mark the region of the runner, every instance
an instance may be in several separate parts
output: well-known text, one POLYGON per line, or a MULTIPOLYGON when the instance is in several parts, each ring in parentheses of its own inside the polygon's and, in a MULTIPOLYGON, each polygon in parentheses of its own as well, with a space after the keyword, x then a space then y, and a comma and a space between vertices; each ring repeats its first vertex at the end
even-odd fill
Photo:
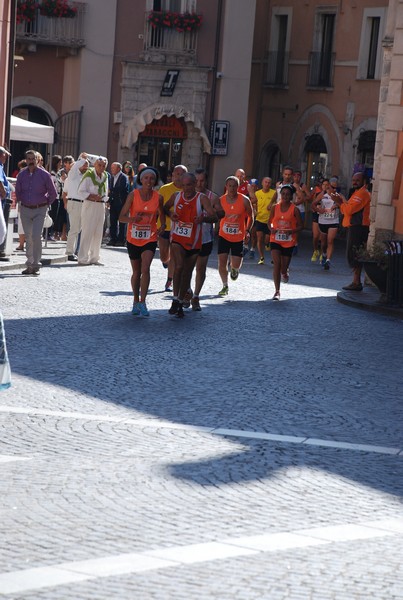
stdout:
POLYGON ((153 189, 159 178, 158 171, 151 167, 146 167, 138 174, 138 180, 141 186, 129 193, 119 217, 120 223, 128 223, 127 234, 127 248, 132 268, 131 282, 133 293, 133 303, 132 314, 146 317, 150 315, 146 305, 146 301, 150 280, 150 267, 156 250, 158 237, 165 229, 165 215, 163 209, 163 197, 153 189), (160 220, 160 228, 157 227, 157 219, 158 215, 160 220))
POLYGON ((169 314, 176 315, 180 318, 184 318, 183 303, 186 293, 189 289, 192 275, 202 244, 202 222, 214 223, 217 217, 209 199, 206 195, 196 191, 196 176, 192 173, 185 173, 182 177, 182 191, 173 194, 164 207, 165 214, 171 218, 173 225, 171 233, 171 252, 175 265, 173 277, 173 299, 169 314))
MULTIPOLYGON (((190 291, 185 295, 184 306, 186 309, 186 304, 189 295, 193 311, 201 311, 199 296, 206 277, 206 271, 208 260, 213 248, 214 234, 214 227, 213 222, 202 223, 202 246, 196 262, 196 276, 194 294, 190 291)), ((224 216, 224 214, 219 203, 219 199, 217 195, 211 191, 207 189, 207 173, 205 169, 200 168, 195 170, 196 180, 196 191, 204 194, 209 198, 213 208, 219 217, 224 216)))
POLYGON ((338 206, 334 201, 329 194, 337 191, 337 178, 331 178, 330 181, 326 180, 322 186, 322 191, 316 198, 312 204, 312 208, 318 215, 318 223, 320 231, 320 237, 322 253, 321 264, 325 270, 329 270, 331 265, 331 260, 334 248, 334 241, 338 231, 340 216, 340 212, 338 206))
MULTIPOLYGON (((170 250, 170 238, 171 222, 168 217, 166 220, 166 229, 159 237, 158 242, 160 255, 160 259, 164 267, 168 269, 167 280, 165 286, 165 291, 169 292, 172 291, 172 282, 174 270, 174 264, 170 250)), ((182 190, 182 175, 187 172, 187 167, 183 165, 178 165, 174 167, 172 174, 172 182, 169 183, 162 186, 159 191, 163 198, 164 204, 170 199, 173 194, 182 190)))
MULTIPOLYGON (((321 253, 319 249, 320 245, 320 231, 318 222, 319 214, 313 209, 311 204, 312 216, 312 231, 313 253, 311 258, 311 262, 315 263, 320 257, 321 253)), ((312 193, 314 201, 318 195, 323 191, 326 181, 326 188, 329 181, 328 179, 323 179, 321 178, 316 185, 312 193)))
POLYGON ((303 225, 299 209, 292 202, 295 191, 294 185, 286 184, 281 187, 280 194, 280 202, 272 207, 270 215, 270 219, 271 234, 270 238, 271 252, 274 265, 273 272, 273 278, 275 286, 275 292, 272 299, 277 301, 280 300, 280 280, 287 284, 289 277, 289 267, 294 248, 297 244, 298 234, 303 228, 303 225))
POLYGON ((271 188, 272 180, 269 176, 262 179, 262 189, 255 192, 256 202, 256 219, 252 228, 256 230, 257 244, 260 258, 257 265, 263 265, 265 261, 264 254, 265 245, 269 243, 270 233, 268 225, 271 208, 277 201, 277 192, 271 188))
POLYGON ((252 206, 249 198, 238 192, 239 180, 236 176, 231 176, 226 179, 226 187, 227 193, 220 198, 220 203, 223 215, 220 223, 218 249, 218 267, 223 286, 219 293, 220 297, 228 294, 228 273, 227 266, 229 253, 231 254, 230 265, 231 269, 230 274, 231 279, 235 281, 238 277, 242 262, 244 242, 248 243, 253 222, 253 215, 252 206))

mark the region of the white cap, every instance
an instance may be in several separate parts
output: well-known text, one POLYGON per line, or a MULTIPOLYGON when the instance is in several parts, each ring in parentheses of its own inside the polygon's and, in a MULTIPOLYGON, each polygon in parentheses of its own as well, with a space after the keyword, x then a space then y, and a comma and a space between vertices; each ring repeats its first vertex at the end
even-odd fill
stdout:
POLYGON ((2 146, 0 146, 0 153, 3 154, 8 154, 6 155, 11 156, 11 153, 2 146))

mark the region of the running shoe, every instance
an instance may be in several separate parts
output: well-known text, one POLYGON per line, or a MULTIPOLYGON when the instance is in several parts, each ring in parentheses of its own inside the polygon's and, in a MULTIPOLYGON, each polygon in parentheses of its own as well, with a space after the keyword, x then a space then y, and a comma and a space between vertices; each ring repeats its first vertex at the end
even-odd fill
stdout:
POLYGON ((265 262, 265 261, 264 257, 260 257, 260 258, 257 264, 259 265, 263 265, 265 262))
POLYGON ((180 303, 179 302, 176 298, 172 302, 172 304, 168 312, 169 312, 170 315, 176 315, 178 311, 180 303))
POLYGON ((223 285, 223 288, 219 291, 218 295, 220 296, 224 296, 228 295, 229 290, 228 285, 223 285))
POLYGON ((320 256, 320 251, 318 250, 314 250, 314 251, 311 258, 311 262, 317 262, 320 256))
POLYGON ((289 272, 287 269, 287 272, 283 274, 281 274, 281 279, 283 283, 288 283, 289 281, 289 272))
POLYGON ((165 291, 168 292, 172 292, 172 279, 168 277, 165 286, 165 291))
POLYGON ((270 243, 266 245, 265 248, 267 251, 270 251, 271 247, 270 248, 270 243))
POLYGON ((183 300, 183 308, 187 308, 186 309, 190 307, 191 300, 193 296, 193 292, 190 288, 186 293, 183 300))
POLYGON ((280 299, 280 292, 278 291, 276 291, 272 298, 273 301, 279 301, 280 299))
POLYGON ((247 258, 251 259, 254 259, 255 257, 255 250, 251 249, 249 252, 249 257, 247 258))
POLYGON ((185 314, 184 312, 182 303, 179 303, 179 306, 176 315, 179 318, 184 318, 185 314))
POLYGON ((142 317, 147 317, 149 316, 149 312, 146 306, 145 302, 139 302, 138 304, 138 308, 142 317))
POLYGON ((233 268, 231 268, 230 276, 233 281, 237 280, 239 275, 239 269, 233 268))
POLYGON ((324 254, 322 254, 320 260, 320 262, 321 266, 325 266, 326 260, 327 260, 327 256, 324 254))
POLYGON ((200 303, 199 301, 199 297, 193 296, 193 298, 191 300, 192 310, 195 311, 201 311, 200 303))
POLYGON ((133 305, 131 313, 132 315, 137 316, 141 314, 138 302, 133 302, 133 305))
POLYGON ((168 267, 168 263, 164 263, 164 261, 162 264, 164 269, 167 269, 168 267))
POLYGON ((325 262, 324 266, 324 270, 329 270, 331 265, 330 261, 328 258, 325 262))
POLYGON ((248 254, 249 250, 249 247, 248 246, 244 246, 243 249, 243 257, 244 257, 248 254))

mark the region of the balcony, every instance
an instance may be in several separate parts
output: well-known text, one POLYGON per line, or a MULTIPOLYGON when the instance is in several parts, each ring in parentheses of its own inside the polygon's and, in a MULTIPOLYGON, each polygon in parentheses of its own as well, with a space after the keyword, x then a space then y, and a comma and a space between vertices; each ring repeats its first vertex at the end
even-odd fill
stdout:
POLYGON ((288 86, 288 72, 289 52, 274 51, 268 52, 268 59, 265 84, 271 87, 284 88, 288 86))
POLYGON ((315 88, 332 88, 333 84, 335 53, 311 52, 310 55, 310 59, 308 75, 308 87, 315 88))
POLYGON ((85 3, 74 2, 70 5, 76 8, 77 12, 75 16, 71 18, 59 17, 49 17, 40 14, 39 9, 33 21, 29 22, 24 21, 16 26, 16 38, 17 42, 27 45, 30 51, 35 51, 37 44, 69 47, 70 48, 79 48, 84 46, 83 31, 85 8, 85 3))
POLYGON ((196 54, 197 48, 198 30, 186 31, 178 31, 173 28, 154 28, 149 21, 150 12, 145 14, 144 39, 144 50, 141 57, 145 62, 160 63, 165 63, 173 65, 193 65, 197 63, 197 58, 196 54))

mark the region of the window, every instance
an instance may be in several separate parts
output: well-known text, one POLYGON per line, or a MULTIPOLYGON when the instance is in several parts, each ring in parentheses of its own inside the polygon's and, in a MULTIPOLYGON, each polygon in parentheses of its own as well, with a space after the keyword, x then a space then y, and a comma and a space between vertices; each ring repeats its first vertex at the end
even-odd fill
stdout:
POLYGON ((282 87, 288 85, 288 64, 290 40, 291 18, 291 14, 290 9, 283 9, 273 9, 273 14, 271 23, 270 42, 268 57, 268 63, 266 79, 266 84, 278 87, 282 87))
POLYGON ((168 11, 175 12, 179 13, 192 12, 196 10, 196 0, 152 0, 152 7, 150 7, 151 10, 160 11, 168 11))
POLYGON ((382 39, 386 14, 386 8, 376 8, 372 9, 365 9, 363 16, 363 24, 361 34, 360 49, 358 71, 358 79, 380 79, 381 75, 382 55, 382 39))
POLYGON ((327 13, 317 13, 314 42, 314 51, 311 53, 308 85, 315 87, 332 87, 333 83, 333 73, 334 57, 333 48, 336 14, 332 12, 327 13))

